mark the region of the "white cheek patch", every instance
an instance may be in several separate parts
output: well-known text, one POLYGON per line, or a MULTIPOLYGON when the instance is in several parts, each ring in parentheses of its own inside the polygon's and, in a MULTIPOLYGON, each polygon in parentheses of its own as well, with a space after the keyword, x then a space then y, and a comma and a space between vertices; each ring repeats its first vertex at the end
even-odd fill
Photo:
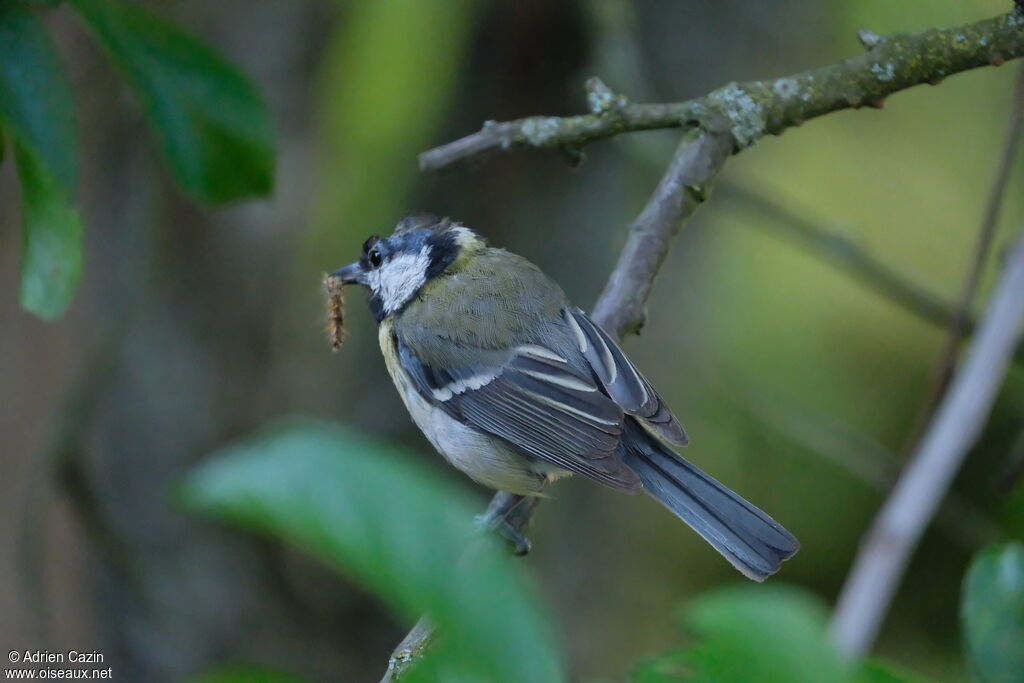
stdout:
POLYGON ((426 272, 430 264, 430 246, 424 246, 419 253, 404 253, 396 255, 377 269, 370 272, 367 279, 372 291, 380 297, 385 312, 390 313, 402 307, 419 289, 426 282, 426 272))

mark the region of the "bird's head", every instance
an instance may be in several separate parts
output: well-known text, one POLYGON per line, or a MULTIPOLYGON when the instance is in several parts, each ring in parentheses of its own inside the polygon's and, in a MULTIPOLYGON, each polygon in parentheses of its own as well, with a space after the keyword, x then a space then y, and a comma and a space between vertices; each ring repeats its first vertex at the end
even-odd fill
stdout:
POLYGON ((370 305, 378 321, 401 310, 414 297, 427 282, 441 275, 458 269, 463 262, 485 247, 487 243, 472 230, 446 218, 441 219, 429 214, 413 214, 401 220, 391 236, 384 238, 373 235, 364 242, 359 260, 332 273, 332 277, 338 278, 346 285, 359 284, 369 289, 370 305))

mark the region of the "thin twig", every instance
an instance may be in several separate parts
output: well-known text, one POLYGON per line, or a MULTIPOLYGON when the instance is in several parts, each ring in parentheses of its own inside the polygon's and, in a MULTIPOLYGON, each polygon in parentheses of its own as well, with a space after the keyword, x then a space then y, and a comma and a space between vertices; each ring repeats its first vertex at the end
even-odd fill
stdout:
POLYGON ((974 68, 999 64, 1024 55, 1024 14, 1017 10, 969 25, 880 38, 869 50, 840 62, 782 78, 729 84, 703 97, 675 103, 638 104, 612 92, 595 78, 588 82, 588 98, 592 113, 567 117, 537 116, 505 122, 487 122, 480 131, 419 155, 421 170, 434 171, 504 150, 529 147, 577 151, 586 144, 627 132, 666 128, 705 126, 710 119, 721 117, 728 121, 737 145, 745 148, 765 135, 777 135, 808 120, 839 110, 864 106, 881 107, 889 95, 923 83, 935 84, 948 76, 974 68))
POLYGON ((712 182, 732 152, 732 136, 720 128, 718 132, 702 131, 686 135, 662 179, 645 207, 629 228, 629 237, 602 293, 593 308, 593 318, 609 335, 619 340, 628 334, 638 332, 645 320, 645 305, 658 270, 682 221, 689 217, 706 198, 712 182))
MULTIPOLYGON (((756 212, 759 218, 769 218, 775 220, 752 222, 755 226, 773 229, 785 237, 792 239, 812 255, 829 263, 859 282, 928 323, 944 328, 952 324, 956 313, 954 305, 884 262, 855 241, 836 231, 815 223, 763 193, 750 187, 733 183, 723 183, 718 190, 729 198, 747 205, 756 212)), ((970 335, 975 331, 977 321, 968 309, 962 318, 963 334, 970 335)), ((1016 349, 1015 358, 1024 363, 1024 343, 1016 349)))
MULTIPOLYGON (((740 373, 722 372, 720 363, 706 362, 688 365, 685 373, 691 382, 701 380, 706 384, 707 389, 718 393, 763 428, 787 440, 811 456, 838 467, 855 479, 884 495, 890 491, 899 474, 899 459, 896 453, 875 438, 837 420, 826 413, 787 395, 785 391, 760 386, 740 373), (708 367, 716 367, 715 372, 708 372, 708 367)), ((951 490, 936 514, 936 525, 952 542, 969 551, 1000 538, 1001 528, 994 520, 969 500, 951 490)))
POLYGON ((948 325, 954 314, 953 306, 873 255, 855 241, 835 231, 819 225, 784 206, 776 200, 752 188, 730 184, 721 188, 730 197, 752 208, 759 218, 771 219, 757 221, 757 225, 775 229, 784 236, 792 239, 812 254, 825 260, 858 281, 923 319, 935 325, 942 326, 948 325))
MULTIPOLYGON (((615 338, 620 340, 625 333, 637 331, 643 323, 645 303, 658 270, 682 221, 689 217, 703 201, 709 186, 731 153, 734 143, 730 134, 721 128, 717 131, 694 131, 686 134, 661 181, 642 211, 629 228, 629 236, 606 286, 594 308, 593 319, 615 338)), ((392 654, 382 683, 394 681, 425 652, 433 635, 433 628, 424 616, 403 640, 392 654)), ((539 499, 533 498, 518 506, 506 520, 519 532, 525 532, 539 499)), ((498 491, 492 499, 488 510, 501 508, 510 494, 498 491)))
POLYGON ((961 343, 965 334, 970 333, 971 311, 984 268, 988 259, 1016 154, 1024 127, 1024 65, 1018 70, 1011 107, 1010 118, 995 177, 979 228, 972 261, 968 274, 965 278, 958 303, 948 327, 943 344, 931 377, 930 387, 906 440, 907 450, 918 442, 939 401, 947 388, 958 362, 961 343))
POLYGON ((866 535, 849 576, 841 592, 831 626, 831 635, 840 651, 851 658, 863 655, 873 643, 911 554, 969 450, 975 443, 987 419, 1024 327, 1024 234, 1023 227, 1016 244, 1010 253, 1000 280, 975 336, 967 348, 964 362, 954 377, 923 440, 866 535))

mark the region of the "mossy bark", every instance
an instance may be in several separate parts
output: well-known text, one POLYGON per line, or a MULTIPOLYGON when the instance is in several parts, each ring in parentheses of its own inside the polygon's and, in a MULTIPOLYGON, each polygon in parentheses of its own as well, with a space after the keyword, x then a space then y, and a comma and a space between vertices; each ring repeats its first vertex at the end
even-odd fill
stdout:
POLYGON ((674 103, 637 104, 610 90, 594 78, 587 85, 591 113, 566 117, 537 116, 506 122, 487 122, 480 131, 420 155, 421 170, 438 170, 457 162, 512 148, 529 147, 561 149, 574 153, 586 144, 627 132, 664 128, 707 127, 709 120, 720 117, 727 121, 738 150, 751 145, 764 135, 781 133, 804 122, 835 111, 868 105, 880 108, 889 95, 922 84, 937 84, 948 76, 979 67, 996 66, 1024 55, 1024 13, 1018 8, 1005 14, 965 26, 930 29, 921 33, 872 38, 866 52, 831 65, 780 78, 729 84, 700 98, 674 103))

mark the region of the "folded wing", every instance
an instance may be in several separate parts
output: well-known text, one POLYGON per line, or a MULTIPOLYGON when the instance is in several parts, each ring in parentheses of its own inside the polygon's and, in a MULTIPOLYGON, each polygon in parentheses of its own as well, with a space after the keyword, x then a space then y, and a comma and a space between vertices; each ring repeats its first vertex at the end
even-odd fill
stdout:
POLYGON ((686 445, 688 441, 686 434, 663 400, 612 339, 579 308, 563 310, 563 315, 576 340, 577 345, 610 398, 627 414, 634 416, 649 431, 669 443, 678 446, 686 445))
POLYGON ((600 389, 597 382, 572 366, 564 356, 543 346, 526 344, 516 347, 503 365, 478 364, 456 370, 432 368, 421 362, 416 353, 399 340, 398 347, 401 362, 423 396, 456 419, 507 441, 537 458, 616 488, 634 490, 641 486, 638 476, 620 460, 616 453, 623 428, 623 410, 600 389))

